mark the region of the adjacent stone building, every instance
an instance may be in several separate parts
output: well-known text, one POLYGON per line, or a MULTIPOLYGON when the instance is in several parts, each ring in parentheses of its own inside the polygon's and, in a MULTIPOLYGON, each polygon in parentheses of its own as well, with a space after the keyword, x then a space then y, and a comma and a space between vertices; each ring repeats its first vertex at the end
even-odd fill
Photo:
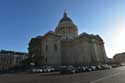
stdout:
POLYGON ((84 32, 79 35, 78 33, 78 29, 77 27, 69 17, 68 17, 66 12, 64 12, 64 14, 62 18, 59 22, 56 28, 55 27, 55 31, 50 31, 45 34, 46 35, 36 37, 31 39, 29 43, 29 49, 28 47, 29 53, 29 55, 32 57, 33 61, 34 62, 40 64, 46 64, 61 65, 78 64, 94 64, 105 63, 107 58, 106 55, 104 45, 104 43, 102 39, 99 35, 88 34, 84 32))
POLYGON ((6 70, 20 64, 21 61, 27 58, 26 56, 27 54, 22 52, 18 52, 12 51, 1 50, 0 53, 0 71, 6 70))
POLYGON ((119 64, 125 64, 125 52, 121 53, 119 53, 114 55, 113 60, 114 63, 119 64))

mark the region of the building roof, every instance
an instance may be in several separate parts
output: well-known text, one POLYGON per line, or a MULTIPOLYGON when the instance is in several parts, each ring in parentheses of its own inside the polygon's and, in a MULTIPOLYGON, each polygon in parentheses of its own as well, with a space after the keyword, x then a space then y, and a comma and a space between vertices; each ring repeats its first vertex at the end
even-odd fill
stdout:
POLYGON ((26 55, 28 53, 22 52, 10 51, 4 50, 0 50, 0 54, 13 54, 22 55, 26 55))
POLYGON ((61 37, 63 35, 57 34, 56 33, 52 31, 48 31, 42 38, 42 39, 47 36, 49 35, 53 35, 57 37, 61 37))

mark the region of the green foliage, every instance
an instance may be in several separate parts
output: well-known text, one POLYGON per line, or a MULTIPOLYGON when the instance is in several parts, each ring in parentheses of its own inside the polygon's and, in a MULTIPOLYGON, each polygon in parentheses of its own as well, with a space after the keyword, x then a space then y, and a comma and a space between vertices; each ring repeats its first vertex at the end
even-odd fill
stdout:
POLYGON ((21 63, 22 64, 29 64, 33 61, 32 60, 31 58, 26 58, 28 59, 24 59, 21 63))

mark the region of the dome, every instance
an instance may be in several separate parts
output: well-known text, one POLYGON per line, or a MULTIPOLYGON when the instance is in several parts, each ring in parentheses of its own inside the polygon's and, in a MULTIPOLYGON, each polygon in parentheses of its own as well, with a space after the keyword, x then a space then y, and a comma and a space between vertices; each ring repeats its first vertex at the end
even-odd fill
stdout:
POLYGON ((56 28, 55 31, 57 34, 61 34, 63 39, 67 39, 66 40, 75 38, 78 34, 78 30, 77 27, 69 17, 68 17, 66 12, 65 11, 62 19, 61 17, 61 21, 60 19, 59 23, 56 28))
POLYGON ((58 22, 61 23, 66 21, 71 22, 73 21, 68 17, 66 12, 64 12, 63 18, 58 22))

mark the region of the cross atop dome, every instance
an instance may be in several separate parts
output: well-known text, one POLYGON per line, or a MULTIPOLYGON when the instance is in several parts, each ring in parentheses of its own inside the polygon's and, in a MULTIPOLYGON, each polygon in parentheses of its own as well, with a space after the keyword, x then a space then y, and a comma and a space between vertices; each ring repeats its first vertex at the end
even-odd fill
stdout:
POLYGON ((67 13, 65 9, 64 12, 63 18, 64 16, 64 18, 67 17, 67 13))

